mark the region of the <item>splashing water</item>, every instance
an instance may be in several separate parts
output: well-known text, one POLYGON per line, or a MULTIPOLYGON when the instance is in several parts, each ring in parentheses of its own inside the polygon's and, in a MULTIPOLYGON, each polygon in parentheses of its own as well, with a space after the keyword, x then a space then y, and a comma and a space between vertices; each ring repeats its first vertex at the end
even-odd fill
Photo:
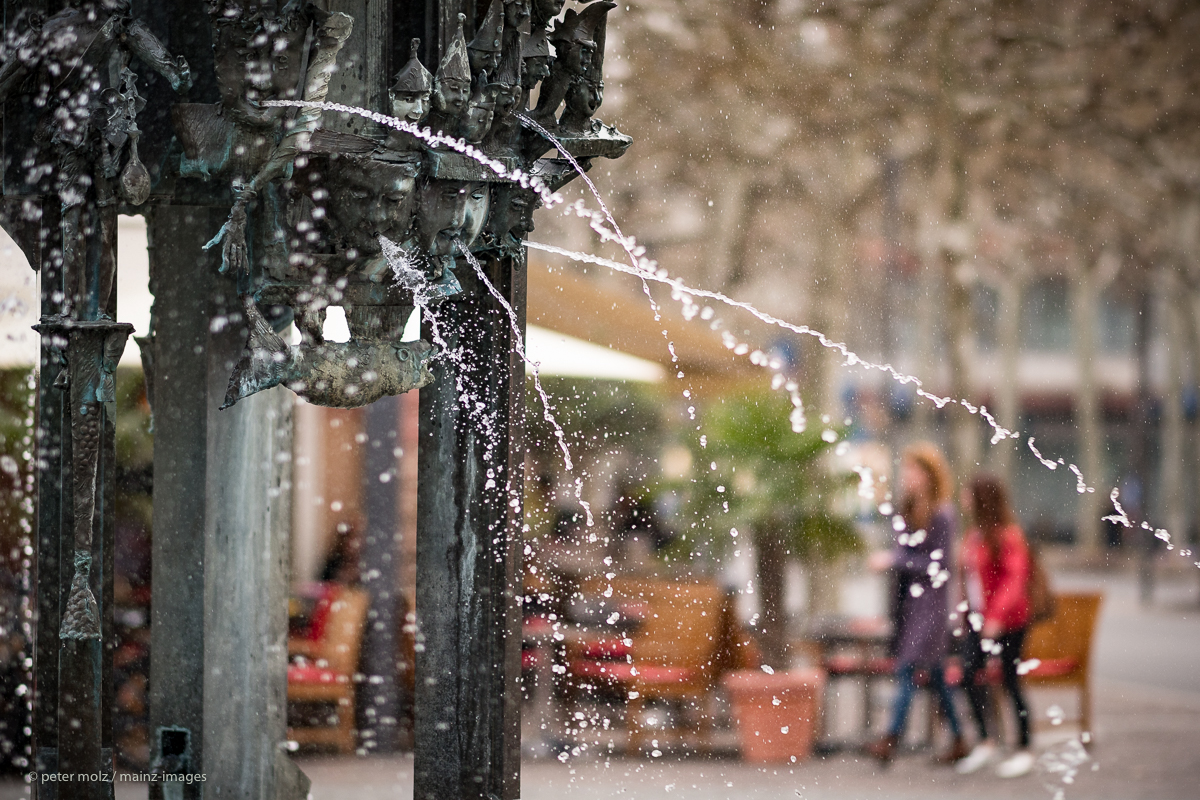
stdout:
POLYGON ((419 266, 415 264, 401 246, 382 235, 377 238, 382 252, 392 271, 395 282, 412 293, 414 305, 422 319, 429 322, 431 338, 438 350, 429 361, 432 362, 444 357, 457 364, 461 364, 462 354, 461 349, 450 348, 442 333, 439 321, 431 309, 431 302, 435 295, 432 286, 419 266))
MULTIPOLYGON (((572 166, 588 187, 591 193, 596 200, 604 216, 615 234, 622 239, 626 238, 595 185, 575 158, 562 144, 557 138, 536 121, 524 114, 516 114, 522 125, 535 131, 547 139, 555 148, 572 166)), ((648 283, 642 278, 642 286, 657 322, 661 319, 658 303, 651 296, 648 283)), ((633 252, 628 251, 633 266, 638 266, 637 257, 633 252)))
MULTIPOLYGON (((430 360, 430 364, 444 358, 456 367, 456 391, 460 406, 478 426, 484 439, 491 442, 499 442, 497 420, 494 412, 488 413, 488 405, 467 391, 462 376, 463 370, 469 369, 463 348, 451 346, 443 334, 438 316, 433 310, 433 301, 437 295, 433 285, 429 282, 423 271, 399 245, 384 236, 379 236, 377 240, 392 272, 394 281, 412 293, 414 306, 423 321, 428 322, 431 339, 437 350, 430 360)), ((483 453, 484 462, 492 462, 493 452, 490 446, 483 453)), ((489 485, 494 485, 494 471, 489 469, 487 475, 489 485)))
POLYGON ((381 235, 376 238, 392 271, 394 281, 413 295, 414 304, 418 309, 425 310, 434 296, 434 292, 422 269, 412 259, 400 245, 381 235))
MULTIPOLYGON (((1085 733, 1078 737, 1050 748, 1039 757, 1036 763, 1036 768, 1044 786, 1052 795, 1054 800, 1065 800, 1067 786, 1073 785, 1082 767, 1092 760, 1085 746, 1090 739, 1090 734, 1085 733)), ((1092 769, 1096 769, 1098 765, 1093 763, 1092 769)))
POLYGON ((1102 520, 1119 524, 1127 528, 1134 527, 1128 516, 1119 501, 1119 488, 1113 488, 1110 493, 1110 501, 1114 508, 1116 513, 1102 518, 1102 520))
MULTIPOLYGON (((0 569, 10 566, 15 582, 13 588, 20 599, 18 608, 9 607, 0 617, 0 639, 21 638, 21 649, 10 654, 12 664, 19 667, 22 680, 18 686, 11 687, 16 697, 23 699, 23 725, 25 738, 32 726, 34 680, 32 650, 34 640, 34 606, 31 596, 33 585, 33 543, 37 471, 46 463, 41 436, 35 439, 37 387, 36 371, 32 369, 26 375, 21 389, 26 393, 21 439, 8 441, 16 449, 0 457, 0 480, 9 499, 15 502, 14 521, 19 532, 12 551, 0 554, 0 569)), ((22 730, 18 729, 1 731, 0 754, 5 760, 0 769, 14 767, 23 770, 32 763, 32 752, 27 738, 23 749, 17 750, 19 739, 22 730)))
MULTIPOLYGON (((618 243, 630 258, 630 265, 589 254, 572 251, 542 243, 524 242, 527 247, 565 256, 577 262, 595 264, 638 277, 642 282, 653 281, 673 287, 673 298, 684 304, 686 314, 694 304, 693 297, 704 297, 746 312, 768 325, 815 338, 823 347, 841 354, 844 366, 880 371, 901 385, 915 385, 917 395, 940 409, 953 402, 985 420, 993 432, 991 440, 994 445, 1007 438, 1017 438, 1019 434, 1000 425, 984 406, 974 406, 964 399, 936 395, 926 390, 920 378, 901 372, 888 363, 874 363, 862 358, 844 343, 833 341, 824 333, 804 325, 795 325, 721 293, 692 288, 672 277, 654 261, 645 257, 645 250, 633 237, 624 235, 603 202, 598 190, 579 165, 548 132, 542 133, 564 154, 597 199, 604 211, 598 212, 577 201, 564 207, 562 213, 584 218, 602 241, 618 243)), ((537 177, 518 169, 512 170, 463 140, 416 126, 406 121, 366 109, 337 103, 277 100, 264 102, 268 106, 313 108, 361 116, 382 125, 409 133, 433 146, 444 145, 484 165, 499 175, 539 194, 544 206, 550 208, 563 202, 562 196, 552 191, 537 177)), ((1126 515, 1115 502, 1119 492, 1115 487, 1110 494, 1118 514, 1102 518, 1132 527, 1126 515)), ((1081 492, 1089 490, 1079 469, 1072 464, 1081 492)), ((1031 437, 1028 444, 1042 464, 1054 470, 1035 448, 1031 437)), ((797 428, 795 417, 803 414, 802 405, 797 405, 793 414, 793 429, 797 428)), ((729 348, 743 356, 749 347, 739 353, 740 343, 729 348)), ((1170 533, 1161 528, 1163 540, 1170 543, 1170 533)), ((537 126, 533 121, 523 117, 522 124, 537 126)))
MULTIPOLYGON (((540 364, 530 360, 527 355, 521 328, 515 312, 507 300, 490 281, 476 258, 459 240, 459 248, 473 268, 477 276, 481 282, 506 311, 514 339, 514 349, 522 360, 531 368, 535 388, 540 398, 543 409, 543 418, 553 427, 558 444, 563 456, 565 469, 569 472, 573 472, 573 464, 563 429, 554 416, 550 400, 540 381, 539 370, 540 364)), ((589 503, 582 499, 582 481, 577 478, 575 485, 575 496, 585 511, 588 527, 593 527, 595 523, 589 503)))

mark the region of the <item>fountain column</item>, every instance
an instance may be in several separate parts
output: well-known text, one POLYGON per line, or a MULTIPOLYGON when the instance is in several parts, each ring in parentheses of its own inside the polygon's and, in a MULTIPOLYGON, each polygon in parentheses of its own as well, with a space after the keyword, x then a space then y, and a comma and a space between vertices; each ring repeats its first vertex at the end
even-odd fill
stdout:
MULTIPOLYGON (((520 612, 516 594, 520 588, 523 402, 524 367, 515 350, 508 314, 471 273, 461 272, 464 293, 442 304, 436 313, 448 348, 463 348, 462 362, 438 361, 434 383, 420 390, 420 420, 417 567, 417 618, 415 799, 421 800, 517 798, 520 790, 520 612), (478 414, 469 414, 463 395, 485 404, 478 414), (479 425, 480 415, 489 419, 490 425, 479 425)), ((512 306, 525 330, 525 271, 524 259, 495 258, 481 261, 490 281, 512 306)))

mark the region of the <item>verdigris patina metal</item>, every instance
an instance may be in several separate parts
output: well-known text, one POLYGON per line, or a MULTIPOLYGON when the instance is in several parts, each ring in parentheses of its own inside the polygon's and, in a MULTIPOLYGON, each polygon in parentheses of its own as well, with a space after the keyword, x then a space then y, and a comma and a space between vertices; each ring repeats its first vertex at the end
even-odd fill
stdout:
POLYGON ((96 599, 90 584, 94 529, 103 436, 103 417, 112 417, 115 411, 115 369, 133 325, 103 320, 79 320, 68 317, 40 323, 36 328, 58 354, 62 366, 53 384, 67 394, 70 412, 74 563, 75 571, 64 609, 59 633, 60 639, 101 639, 101 622, 96 599))
POLYGON ((467 46, 469 64, 472 76, 478 79, 495 74, 499 66, 501 54, 501 47, 504 37, 505 16, 501 0, 492 0, 485 17, 477 27, 474 37, 467 46))
MULTIPOLYGON (((390 88, 385 112, 413 125, 428 121, 430 133, 454 137, 501 162, 502 174, 444 144, 432 145, 410 132, 387 129, 380 138, 321 130, 321 111, 306 106, 295 120, 261 111, 261 99, 322 100, 351 21, 288 4, 277 19, 218 8, 214 24, 222 32, 214 45, 219 72, 236 44, 277 37, 270 50, 289 59, 271 83, 243 80, 240 91, 223 91, 223 104, 234 127, 207 151, 192 144, 182 169, 233 180, 236 199, 228 221, 211 244, 222 243, 225 267, 240 275, 248 309, 262 303, 289 310, 303 336, 286 358, 275 339, 251 324, 246 353, 232 376, 227 405, 272 385, 307 386, 309 401, 347 408, 371 401, 376 391, 363 391, 362 358, 354 358, 343 379, 335 376, 337 361, 321 333, 327 307, 344 306, 351 321, 351 351, 397 353, 418 362, 437 353, 417 353, 400 341, 402 313, 452 297, 461 290, 455 271, 461 248, 514 255, 529 230, 538 195, 513 184, 510 175, 517 169, 549 176, 555 188, 575 174, 548 158, 533 164, 555 142, 587 167, 594 156, 619 156, 630 140, 592 119, 603 97, 602 71, 606 18, 615 3, 595 2, 553 24, 554 4, 493 0, 468 43, 461 13, 435 75, 419 61, 420 40, 410 42, 409 57, 390 88), (235 120, 254 133, 258 158, 231 172, 227 159, 231 142, 248 138, 235 120), (306 13, 317 30, 313 51, 294 52, 306 13), (542 93, 529 131, 518 120, 527 98, 540 84, 542 93), (295 372, 321 363, 320 393, 295 372), (542 19, 541 28, 527 35, 531 17, 542 19), (309 63, 307 76, 294 69, 296 62, 309 63), (559 52, 551 58, 551 40, 559 52)), ((418 382, 391 381, 389 392, 418 388, 429 375, 418 370, 418 382)))
MULTIPOLYGON (((282 752, 282 655, 262 644, 280 640, 286 534, 288 405, 267 387, 284 386, 316 404, 349 408, 422 386, 417 614, 426 642, 417 664, 416 797, 516 797, 519 785, 519 608, 522 368, 516 350, 524 323, 524 247, 543 189, 557 190, 598 157, 619 157, 631 140, 593 118, 602 100, 605 27, 614 4, 597 0, 566 10, 561 0, 433 0, 427 2, 264 0, 163 0, 137 19, 126 0, 75 0, 54 15, 14 14, 17 9, 61 8, 61 2, 3 0, 5 26, 0 98, 5 98, 5 197, 0 219, 43 275, 42 385, 39 389, 39 617, 35 728, 38 770, 98 774, 111 768, 110 667, 112 522, 112 373, 131 328, 113 320, 116 212, 147 215, 156 321, 140 342, 159 379, 156 442, 154 679, 151 683, 152 769, 163 775, 202 769, 221 796, 301 797, 304 783, 282 752), (352 125, 317 104, 331 97, 423 128, 419 135, 377 124, 352 125), (323 322, 333 305, 345 310, 349 341, 326 341, 323 322), (424 338, 403 339, 413 309, 421 311, 424 338), (519 172, 541 181, 534 188, 513 180, 519 172)), ((109 796, 103 781, 72 796, 109 796)), ((201 786, 189 784, 181 796, 199 798, 201 786)))
POLYGON ((359 337, 345 343, 321 342, 289 347, 264 318, 248 295, 243 300, 251 334, 245 353, 235 368, 223 408, 230 406, 244 397, 279 384, 285 385, 313 404, 335 407, 354 407, 370 404, 381 397, 399 394, 428 383, 431 378, 426 364, 433 346, 420 340, 409 343, 395 342, 396 327, 379 325, 368 330, 358 329, 359 337))
POLYGON ((80 318, 111 318, 114 297, 115 247, 117 204, 120 199, 135 206, 146 200, 150 181, 136 151, 139 132, 135 118, 142 105, 129 64, 134 57, 166 78, 178 92, 191 86, 187 62, 174 59, 144 24, 130 16, 128 0, 76 1, 46 20, 29 15, 24 33, 8 49, 8 56, 0 68, 0 102, 23 86, 36 97, 35 104, 52 109, 40 116, 38 142, 25 160, 28 184, 35 185, 51 175, 62 206, 62 268, 76 280, 64 312, 80 318), (98 236, 103 242, 98 259, 88 259, 86 246, 98 236))
MULTIPOLYGON (((433 76, 421 63, 418 57, 420 46, 420 39, 412 39, 410 47, 410 56, 404 67, 397 74, 389 92, 391 104, 391 115, 408 123, 419 126, 427 117, 431 109, 431 99, 433 88, 433 76)), ((417 148, 417 140, 412 134, 394 129, 388 129, 385 147, 390 150, 404 150, 417 148)))
MULTIPOLYGON (((106 727, 112 671, 112 597, 114 402, 113 372, 133 326, 116 321, 116 227, 118 210, 140 207, 150 197, 151 177, 140 157, 138 116, 145 106, 132 65, 138 63, 161 76, 177 92, 187 91, 192 81, 186 60, 174 57, 123 0, 75 0, 48 17, 5 8, 6 34, 0 70, 0 101, 6 105, 6 131, 29 131, 29 138, 6 140, 4 224, 42 275, 41 340, 42 381, 39 386, 38 477, 39 481, 37 687, 35 771, 112 775, 111 730, 106 727)), ((100 782, 78 787, 73 796, 95 799, 112 793, 100 782)))

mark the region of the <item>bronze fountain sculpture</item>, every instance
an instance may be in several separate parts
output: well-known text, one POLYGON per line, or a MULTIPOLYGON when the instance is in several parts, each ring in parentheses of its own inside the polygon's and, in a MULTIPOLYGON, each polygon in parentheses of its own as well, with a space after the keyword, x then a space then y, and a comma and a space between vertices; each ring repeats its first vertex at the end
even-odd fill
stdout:
MULTIPOLYGON (((531 226, 537 195, 460 152, 430 145, 410 132, 389 128, 380 139, 322 130, 317 106, 304 107, 294 120, 256 101, 291 96, 319 104, 352 23, 338 14, 313 17, 318 31, 312 53, 293 52, 302 13, 291 7, 274 23, 290 63, 308 63, 307 73, 283 72, 269 87, 245 84, 242 92, 225 92, 222 118, 234 121, 226 136, 187 147, 184 114, 176 111, 177 132, 185 139, 185 169, 231 180, 236 199, 229 221, 211 244, 223 246, 224 267, 239 274, 251 331, 247 349, 232 375, 225 405, 279 383, 319 404, 352 407, 424 385, 433 377, 423 365, 437 354, 429 343, 399 341, 406 320, 416 306, 439 302, 462 291, 456 276, 458 248, 514 254, 531 226), (290 347, 262 318, 259 304, 289 308, 303 336, 290 347), (325 307, 345 305, 352 335, 348 343, 325 342, 320 331, 325 307), (380 242, 397 244, 396 258, 418 267, 426 282, 418 287, 397 281, 380 242), (258 132, 258 159, 230 168, 228 139, 249 139, 252 120, 258 132), (254 203, 255 224, 248 225, 248 208, 254 203)), ((542 134, 522 128, 518 118, 531 91, 541 85, 541 97, 532 117, 579 159, 619 155, 630 140, 592 119, 602 99, 602 59, 606 15, 616 4, 597 1, 528 36, 513 25, 526 25, 532 13, 526 2, 494 0, 468 44, 461 14, 447 50, 434 75, 418 59, 420 40, 411 41, 408 60, 395 77, 386 108, 376 109, 413 125, 429 122, 429 132, 457 137, 515 170, 572 175, 555 159, 540 159, 551 145, 542 134), (555 43, 559 56, 551 60, 547 42, 555 43), (527 63, 536 77, 525 76, 527 63)), ((215 10, 220 66, 227 38, 234 42, 253 39, 249 23, 215 10)), ((539 2, 540 14, 554 10, 539 2)))
MULTIPOLYGON (((197 282, 237 297, 219 300, 220 321, 246 333, 240 356, 212 362, 227 379, 222 410, 277 385, 320 405, 350 409, 421 387, 420 572, 445 583, 419 590, 418 611, 427 629, 448 632, 417 661, 418 676, 454 675, 458 684, 418 682, 418 797, 434 796, 445 781, 481 782, 489 796, 515 796, 511 712, 501 710, 516 680, 495 654, 513 646, 515 544, 495 532, 519 528, 520 506, 516 461, 521 371, 510 341, 524 302, 524 239, 543 200, 600 157, 620 157, 631 139, 593 118, 603 97, 603 49, 610 2, 582 0, 565 12, 563 0, 432 0, 429 4, 389 3, 390 13, 432 42, 406 37, 389 45, 367 80, 350 75, 365 54, 344 52, 360 19, 303 0, 170 0, 136 15, 130 0, 4 0, 6 38, 0 52, 0 100, 6 105, 3 224, 42 276, 42 384, 39 389, 38 649, 34 736, 36 770, 112 775, 111 680, 114 425, 114 369, 133 326, 115 320, 116 214, 174 213, 182 221, 195 209, 219 209, 223 221, 201 230, 222 276, 197 282), (387 115, 383 124, 347 130, 342 111, 326 103, 355 81, 379 87, 364 115, 387 115), (345 309, 349 341, 326 341, 323 321, 333 305, 345 309), (453 724, 474 733, 453 743, 441 717, 454 690, 464 697, 453 724), (455 392, 464 384, 485 401, 483 430, 455 392), (405 340, 403 332, 415 310, 428 325, 424 338, 405 340), (469 613, 434 592, 470 596, 469 613), (447 551, 478 560, 477 566, 447 565, 447 551)), ((193 260, 158 266, 154 324, 139 340, 161 441, 181 438, 172 413, 158 416, 154 353, 170 353, 174 366, 204 367, 206 353, 161 340, 165 289, 193 279, 204 252, 186 248, 164 224, 150 224, 155 246, 193 260)), ((165 773, 203 765, 194 710, 155 731, 154 769, 165 773)), ((208 572, 180 608, 206 608, 208 572)), ((173 690, 204 709, 194 680, 173 690)), ((72 795, 111 798, 103 780, 72 795)), ((188 643, 198 636, 181 622, 170 641, 188 643)), ((190 580, 196 564, 181 556, 174 574, 190 580)), ((366 11, 380 3, 356 0, 336 6, 366 11)))

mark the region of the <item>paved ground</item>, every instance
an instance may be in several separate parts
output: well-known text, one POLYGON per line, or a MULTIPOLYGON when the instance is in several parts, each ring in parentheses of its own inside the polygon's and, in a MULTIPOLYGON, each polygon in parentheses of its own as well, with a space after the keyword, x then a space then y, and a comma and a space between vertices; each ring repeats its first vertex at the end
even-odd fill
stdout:
MULTIPOLYGON (((789 768, 762 768, 742 764, 732 759, 696 759, 585 757, 563 764, 553 759, 527 761, 523 767, 523 800, 564 800, 568 798, 602 798, 708 800, 758 800, 796 798, 835 800, 969 798, 973 800, 1008 800, 1012 798, 1053 798, 1060 789, 1065 800, 1194 800, 1200 796, 1200 696, 1108 682, 1098 683, 1096 740, 1089 756, 1062 734, 1055 745, 1047 735, 1039 736, 1043 749, 1040 773, 1020 780, 1002 781, 988 774, 963 777, 931 764, 927 752, 903 756, 888 770, 850 754, 826 757, 789 768), (1076 768, 1073 782, 1063 783, 1063 769, 1076 768)), ((353 797, 365 800, 411 798, 412 760, 405 757, 358 762, 345 759, 308 759, 302 766, 314 780, 313 800, 342 799, 353 786, 353 797)))
MULTIPOLYGON (((1035 741, 1042 755, 1036 775, 1004 782, 988 773, 964 777, 931 764, 927 752, 902 756, 889 770, 849 753, 814 760, 789 768, 759 768, 732 759, 627 758, 583 755, 564 764, 554 759, 527 760, 523 767, 523 800, 563 800, 567 798, 679 798, 689 800, 743 800, 799 798, 836 800, 969 798, 975 800, 1061 797, 1065 800, 1190 800, 1200 799, 1200 575, 1160 583, 1153 609, 1139 607, 1134 581, 1123 575, 1079 574, 1059 578, 1055 584, 1063 589, 1103 588, 1107 597, 1095 643, 1095 739, 1088 753, 1078 746, 1078 730, 1050 728, 1035 741)), ((409 757, 358 762, 339 759, 307 759, 303 768, 314 779, 313 800, 335 800, 353 785, 356 799, 411 798, 412 763, 409 757)), ((1032 696, 1036 714, 1044 719, 1054 704, 1072 714, 1071 696, 1043 691, 1032 696)), ((850 702, 841 716, 855 720, 857 711, 850 702)))
MULTIPOLYGON (((732 758, 635 758, 586 754, 563 763, 553 758, 529 759, 523 766, 523 800, 556 800, 601 798, 715 800, 744 800, 802 798, 810 800, 899 800, 1053 798, 1060 792, 1063 800, 1197 800, 1200 791, 1200 576, 1161 584, 1153 610, 1138 607, 1134 582, 1123 576, 1075 575, 1056 581, 1063 588, 1103 587, 1107 597, 1095 646, 1095 740, 1088 754, 1077 746, 1077 732, 1066 725, 1039 734, 1035 743, 1043 755, 1037 775, 1006 782, 987 774, 964 777, 930 763, 928 751, 904 755, 888 770, 846 752, 786 768, 763 768, 743 764, 732 758)), ((406 800, 412 797, 412 757, 366 759, 305 757, 301 766, 313 780, 313 800, 406 800)), ((1044 719, 1049 708, 1057 704, 1071 714, 1070 697, 1042 691, 1032 697, 1036 714, 1044 719)), ((0 800, 25 796, 23 785, 0 783, 0 800)), ((120 787, 117 798, 145 798, 145 789, 120 787)), ((851 702, 839 713, 845 725, 857 717, 851 702)))

